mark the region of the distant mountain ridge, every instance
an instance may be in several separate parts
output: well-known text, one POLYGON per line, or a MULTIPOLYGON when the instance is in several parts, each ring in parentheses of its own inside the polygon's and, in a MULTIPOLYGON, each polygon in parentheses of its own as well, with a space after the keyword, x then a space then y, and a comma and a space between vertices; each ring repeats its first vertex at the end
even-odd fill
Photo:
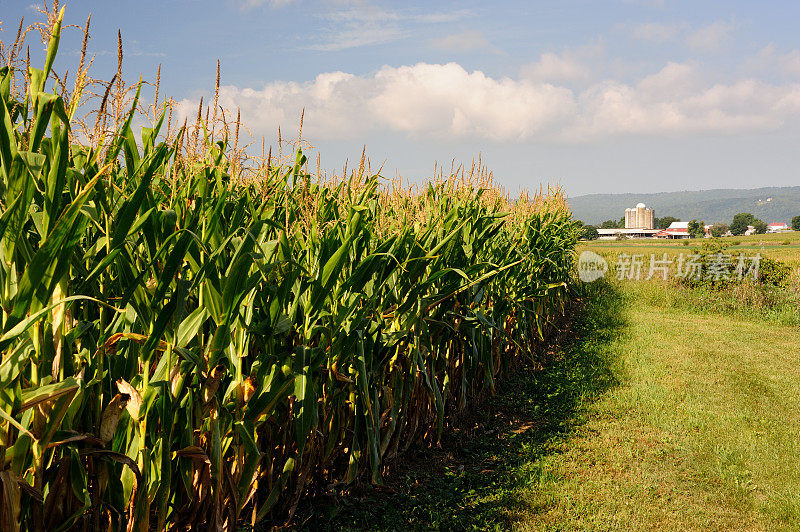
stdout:
POLYGON ((573 212, 573 218, 589 224, 598 224, 608 219, 618 220, 624 216, 626 208, 633 207, 640 202, 655 210, 655 217, 673 216, 684 221, 695 219, 711 223, 719 222, 730 223, 734 215, 740 212, 748 212, 768 223, 775 222, 790 223, 792 217, 800 214, 800 186, 794 187, 767 187, 752 189, 723 189, 653 193, 594 194, 578 196, 568 198, 568 203, 573 212))

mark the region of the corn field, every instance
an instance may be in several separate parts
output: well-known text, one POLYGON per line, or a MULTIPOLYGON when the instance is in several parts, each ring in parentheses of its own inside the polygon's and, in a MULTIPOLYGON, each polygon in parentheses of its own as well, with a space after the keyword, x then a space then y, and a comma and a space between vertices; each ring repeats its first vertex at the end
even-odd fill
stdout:
POLYGON ((436 443, 450 416, 494 390, 496 380, 534 352, 569 307, 576 230, 559 192, 511 201, 480 172, 433 180, 413 190, 391 185, 361 166, 336 180, 309 174, 300 148, 289 164, 262 164, 249 179, 240 179, 227 137, 217 139, 201 124, 202 150, 189 157, 186 127, 171 136, 163 135, 164 112, 135 135, 133 126, 139 93, 113 133, 95 144, 77 142, 72 131, 80 90, 69 101, 48 85, 61 31, 61 17, 53 23, 44 69, 28 68, 25 91, 12 90, 18 73, 12 65, 0 68, 0 234, 2 323, 0 329, 0 526, 4 530, 228 530, 254 523, 280 525, 289 521, 300 499, 357 481, 380 484, 386 463, 415 443, 436 443))

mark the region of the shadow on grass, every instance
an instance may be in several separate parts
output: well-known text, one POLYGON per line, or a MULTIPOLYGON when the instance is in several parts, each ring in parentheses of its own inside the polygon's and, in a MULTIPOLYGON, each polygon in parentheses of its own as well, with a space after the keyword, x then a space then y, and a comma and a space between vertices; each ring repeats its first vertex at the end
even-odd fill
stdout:
POLYGON ((583 287, 582 303, 575 312, 568 330, 545 353, 546 363, 543 369, 523 367, 499 386, 496 395, 469 413, 444 436, 441 448, 411 450, 394 463, 386 483, 395 493, 380 493, 372 488, 355 489, 337 500, 315 501, 313 513, 301 526, 310 530, 502 530, 509 529, 524 504, 521 496, 525 488, 535 481, 536 470, 530 465, 558 449, 555 444, 585 420, 586 410, 583 406, 616 385, 611 351, 608 347, 623 327, 622 298, 613 286, 600 282, 583 287))

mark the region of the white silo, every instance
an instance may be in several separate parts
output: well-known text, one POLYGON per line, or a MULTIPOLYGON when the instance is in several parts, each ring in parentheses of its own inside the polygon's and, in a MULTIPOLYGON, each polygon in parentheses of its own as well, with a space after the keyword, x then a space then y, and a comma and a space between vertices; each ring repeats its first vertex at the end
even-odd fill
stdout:
POLYGON ((654 225, 654 209, 648 209, 644 203, 639 203, 633 208, 626 209, 625 214, 625 228, 632 229, 652 229, 654 225))

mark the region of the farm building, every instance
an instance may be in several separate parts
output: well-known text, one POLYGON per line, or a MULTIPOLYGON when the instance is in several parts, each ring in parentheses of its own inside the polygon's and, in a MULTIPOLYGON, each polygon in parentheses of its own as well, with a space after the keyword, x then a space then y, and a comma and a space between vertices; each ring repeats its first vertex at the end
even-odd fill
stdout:
POLYGON ((599 228, 597 230, 599 235, 598 240, 612 240, 620 237, 629 238, 652 238, 660 231, 656 229, 639 229, 605 228, 607 229, 599 228))
POLYGON ((604 240, 608 240, 620 238, 651 238, 659 231, 654 228, 654 210, 647 208, 644 203, 639 203, 633 208, 629 208, 625 210, 625 228, 598 228, 599 239, 604 240))
POLYGON ((676 239, 691 238, 688 229, 689 222, 681 222, 672 222, 669 227, 656 233, 655 237, 659 238, 676 239))
POLYGON ((791 230, 787 223, 779 222, 777 223, 773 222, 768 224, 767 232, 774 233, 791 230))

